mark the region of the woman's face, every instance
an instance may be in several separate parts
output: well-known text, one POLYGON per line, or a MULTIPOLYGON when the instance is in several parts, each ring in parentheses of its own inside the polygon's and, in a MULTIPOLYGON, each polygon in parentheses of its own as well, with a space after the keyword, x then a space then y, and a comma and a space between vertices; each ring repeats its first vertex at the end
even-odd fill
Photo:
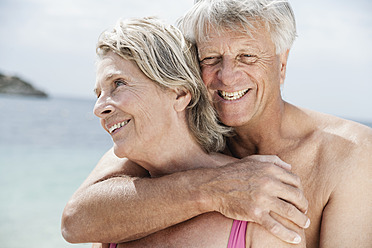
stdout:
POLYGON ((134 62, 125 59, 112 52, 110 52, 101 58, 97 65, 96 85, 95 90, 97 97, 97 101, 94 108, 94 113, 101 119, 101 123, 104 129, 111 135, 114 142, 114 150, 116 155, 120 157, 127 157, 134 160, 139 157, 143 156, 142 152, 148 152, 161 147, 162 142, 167 142, 166 135, 176 114, 173 107, 173 103, 176 96, 172 90, 163 90, 147 77, 141 71, 134 62))

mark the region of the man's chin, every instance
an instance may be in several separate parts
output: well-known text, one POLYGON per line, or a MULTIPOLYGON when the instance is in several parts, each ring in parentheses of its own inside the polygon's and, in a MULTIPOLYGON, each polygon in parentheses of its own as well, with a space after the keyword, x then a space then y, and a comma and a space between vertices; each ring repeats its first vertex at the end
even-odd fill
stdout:
POLYGON ((222 123, 227 126, 232 127, 239 127, 244 125, 244 122, 240 121, 239 119, 231 118, 220 118, 221 123, 222 123))

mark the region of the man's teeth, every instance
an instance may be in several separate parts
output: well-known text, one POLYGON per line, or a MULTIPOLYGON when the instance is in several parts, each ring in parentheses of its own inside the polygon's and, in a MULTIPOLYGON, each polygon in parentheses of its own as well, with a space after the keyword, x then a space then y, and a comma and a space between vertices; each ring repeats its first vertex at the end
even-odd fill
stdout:
POLYGON ((117 129, 122 127, 126 125, 127 123, 128 125, 129 120, 119 123, 116 124, 109 128, 109 132, 111 133, 117 129))
POLYGON ((218 93, 223 99, 228 100, 230 101, 239 99, 245 95, 249 90, 250 89, 246 89, 244 90, 233 92, 218 91, 218 93))

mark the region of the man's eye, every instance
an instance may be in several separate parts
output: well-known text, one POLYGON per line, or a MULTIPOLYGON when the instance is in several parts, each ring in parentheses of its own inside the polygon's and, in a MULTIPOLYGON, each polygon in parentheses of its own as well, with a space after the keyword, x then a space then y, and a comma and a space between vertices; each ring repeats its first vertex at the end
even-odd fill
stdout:
POLYGON ((210 56, 212 57, 206 57, 200 61, 200 64, 203 65, 214 65, 218 63, 219 63, 220 59, 220 57, 214 57, 210 56))
POLYGON ((239 56, 239 61, 246 64, 251 64, 256 62, 257 60, 257 56, 249 54, 243 54, 239 56))

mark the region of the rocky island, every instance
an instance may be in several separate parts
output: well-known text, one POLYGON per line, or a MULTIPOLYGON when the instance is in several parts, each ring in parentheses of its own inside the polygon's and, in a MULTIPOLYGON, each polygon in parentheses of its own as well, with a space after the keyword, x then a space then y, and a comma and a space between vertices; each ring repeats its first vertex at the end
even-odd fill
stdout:
POLYGON ((44 98, 49 96, 46 93, 42 91, 37 89, 29 83, 23 80, 16 76, 12 76, 4 75, 0 73, 0 94, 16 95, 29 96, 42 97, 44 98))

